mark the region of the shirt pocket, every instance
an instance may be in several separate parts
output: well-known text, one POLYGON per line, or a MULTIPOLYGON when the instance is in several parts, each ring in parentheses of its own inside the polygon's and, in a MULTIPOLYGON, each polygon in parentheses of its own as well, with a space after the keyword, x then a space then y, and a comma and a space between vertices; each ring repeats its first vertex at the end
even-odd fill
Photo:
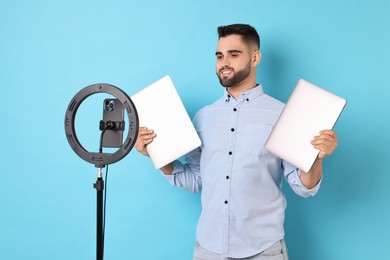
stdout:
POLYGON ((209 129, 200 131, 199 132, 202 142, 201 148, 203 152, 211 153, 215 152, 226 151, 227 149, 228 141, 228 137, 227 135, 223 133, 223 131, 219 129, 214 127, 210 127, 209 129))
POLYGON ((263 148, 269 136, 273 129, 272 125, 263 124, 259 123, 247 123, 244 127, 243 137, 242 138, 243 142, 243 146, 242 149, 247 149, 249 152, 259 154, 257 155, 261 155, 267 153, 269 152, 263 148))

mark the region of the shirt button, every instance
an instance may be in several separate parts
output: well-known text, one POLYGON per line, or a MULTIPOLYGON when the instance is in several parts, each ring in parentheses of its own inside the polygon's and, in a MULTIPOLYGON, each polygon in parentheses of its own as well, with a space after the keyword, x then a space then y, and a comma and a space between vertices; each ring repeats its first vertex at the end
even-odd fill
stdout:
POLYGON ((229 151, 229 155, 232 155, 232 153, 233 152, 229 151))
POLYGON ((249 101, 249 98, 247 98, 246 101, 249 101))
POLYGON ((238 110, 236 109, 235 107, 233 110, 234 112, 238 110))
POLYGON ((226 176, 226 179, 230 179, 230 177, 228 176, 226 176))
POLYGON ((226 199, 224 203, 227 204, 228 204, 228 201, 226 199))
POLYGON ((234 132, 236 130, 233 128, 231 128, 231 131, 234 132))

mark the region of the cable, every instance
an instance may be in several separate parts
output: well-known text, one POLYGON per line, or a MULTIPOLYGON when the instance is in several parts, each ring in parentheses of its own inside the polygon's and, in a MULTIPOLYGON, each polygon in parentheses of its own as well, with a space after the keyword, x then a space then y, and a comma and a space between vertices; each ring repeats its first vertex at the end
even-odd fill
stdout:
POLYGON ((100 153, 104 152, 103 151, 103 139, 105 131, 109 128, 107 127, 105 127, 102 131, 100 137, 99 152, 100 153))
MULTIPOLYGON (((103 200, 103 209, 102 224, 101 243, 101 253, 102 259, 104 256, 104 241, 105 235, 106 215, 106 203, 107 191, 108 171, 108 164, 104 167, 106 167, 105 179, 105 186, 104 184, 104 179, 103 182, 103 187, 104 191, 103 200)), ((111 124, 107 124, 102 130, 100 138, 99 151, 99 153, 103 153, 103 140, 104 134, 106 130, 111 128, 111 124)))
MULTIPOLYGON (((100 122, 100 127, 99 127, 102 132, 101 133, 100 138, 99 153, 102 153, 103 151, 103 141, 104 135, 106 130, 115 130, 116 128, 115 122, 111 121, 110 120, 105 123, 102 119, 100 122)), ((120 127, 119 130, 121 130, 123 131, 120 127)))
POLYGON ((105 234, 106 216, 106 206, 107 190, 108 184, 107 186, 108 180, 108 165, 106 165, 105 182, 105 186, 103 202, 103 218, 102 235, 102 255, 104 255, 104 240, 105 234))

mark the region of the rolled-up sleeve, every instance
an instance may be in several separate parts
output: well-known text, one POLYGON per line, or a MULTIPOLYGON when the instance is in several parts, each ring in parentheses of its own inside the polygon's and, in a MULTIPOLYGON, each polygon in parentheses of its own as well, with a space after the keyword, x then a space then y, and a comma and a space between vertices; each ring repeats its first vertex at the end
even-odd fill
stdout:
POLYGON ((172 174, 168 175, 161 173, 167 179, 170 184, 174 186, 178 186, 188 191, 193 192, 198 192, 202 189, 202 184, 200 174, 200 155, 201 153, 200 148, 198 148, 188 154, 185 158, 186 161, 184 165, 180 160, 175 160, 173 163, 173 170, 172 174))
POLYGON ((303 172, 299 169, 286 162, 283 162, 284 170, 284 174, 287 181, 294 192, 298 195, 306 198, 312 196, 316 195, 320 187, 322 180, 322 176, 320 180, 316 185, 316 186, 311 189, 306 188, 302 182, 300 178, 301 172, 303 172))

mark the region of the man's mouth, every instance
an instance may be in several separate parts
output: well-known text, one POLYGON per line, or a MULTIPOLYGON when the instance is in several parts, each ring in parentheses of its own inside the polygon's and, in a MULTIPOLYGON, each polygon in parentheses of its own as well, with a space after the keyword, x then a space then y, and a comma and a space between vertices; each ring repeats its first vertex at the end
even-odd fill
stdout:
POLYGON ((223 76, 227 76, 231 75, 234 71, 233 69, 225 68, 220 70, 220 74, 223 76))

